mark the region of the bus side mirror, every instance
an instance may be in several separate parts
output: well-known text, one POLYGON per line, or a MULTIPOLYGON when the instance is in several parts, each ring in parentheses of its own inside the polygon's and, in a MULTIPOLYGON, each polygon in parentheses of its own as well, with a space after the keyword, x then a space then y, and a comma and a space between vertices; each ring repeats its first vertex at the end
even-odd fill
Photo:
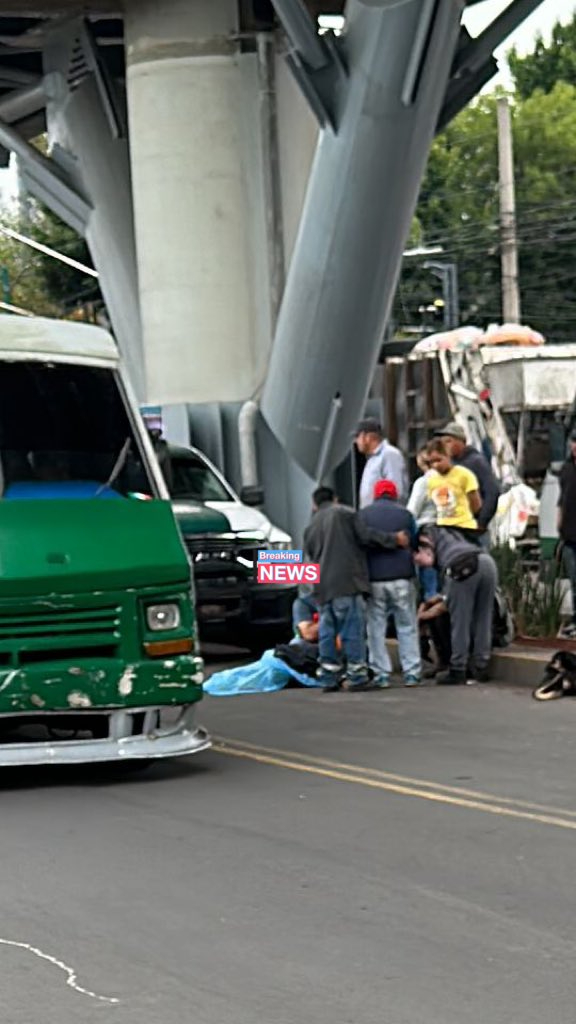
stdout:
POLYGON ((264 489, 258 485, 250 485, 242 487, 240 494, 240 499, 243 504, 249 507, 255 507, 263 505, 264 501, 264 489))

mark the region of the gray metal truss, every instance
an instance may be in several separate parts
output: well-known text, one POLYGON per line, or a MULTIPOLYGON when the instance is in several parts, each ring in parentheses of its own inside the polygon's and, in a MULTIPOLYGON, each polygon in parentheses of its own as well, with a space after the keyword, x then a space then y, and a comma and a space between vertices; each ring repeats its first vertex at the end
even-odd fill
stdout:
POLYGON ((541 5, 542 0, 513 0, 509 5, 477 38, 473 39, 466 30, 462 29, 460 43, 452 70, 444 104, 438 121, 438 131, 442 130, 473 98, 498 71, 498 66, 493 54, 495 49, 535 10, 541 5))
POLYGON ((291 50, 287 53, 285 59, 309 104, 321 127, 329 126, 337 130, 336 111, 336 91, 339 81, 348 74, 343 53, 335 36, 331 34, 319 36, 315 25, 308 11, 300 0, 272 0, 291 46, 291 50))
POLYGON ((13 152, 18 156, 23 177, 28 190, 52 209, 65 222, 80 234, 85 234, 91 212, 93 208, 88 199, 74 186, 66 172, 27 141, 12 127, 3 118, 0 122, 0 145, 13 152))
MULTIPOLYGON (((320 36, 312 19, 302 0, 272 0, 291 47, 285 58, 321 127, 328 125, 337 131, 336 92, 347 73, 345 46, 331 33, 320 36)), ((475 39, 462 27, 458 47, 437 129, 441 131, 497 73, 498 66, 493 54, 495 49, 535 10, 540 6, 543 0, 510 0, 509 6, 475 39)), ((386 12, 387 0, 361 0, 366 7, 386 12)), ((480 0, 469 0, 470 5, 480 0)), ((422 0, 410 0, 415 3, 422 0)))

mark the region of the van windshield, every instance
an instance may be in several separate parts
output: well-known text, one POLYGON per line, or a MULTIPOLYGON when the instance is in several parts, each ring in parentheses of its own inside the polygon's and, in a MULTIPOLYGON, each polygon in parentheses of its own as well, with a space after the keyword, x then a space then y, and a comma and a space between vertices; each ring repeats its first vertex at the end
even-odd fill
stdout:
POLYGON ((233 496, 224 486, 208 465, 199 457, 191 453, 185 456, 171 455, 170 462, 172 479, 170 485, 171 497, 176 500, 227 502, 234 500, 233 496))
POLYGON ((82 366, 24 361, 0 364, 0 446, 1 494, 5 499, 53 497, 118 497, 137 492, 152 496, 154 490, 129 419, 115 372, 108 369, 82 366))

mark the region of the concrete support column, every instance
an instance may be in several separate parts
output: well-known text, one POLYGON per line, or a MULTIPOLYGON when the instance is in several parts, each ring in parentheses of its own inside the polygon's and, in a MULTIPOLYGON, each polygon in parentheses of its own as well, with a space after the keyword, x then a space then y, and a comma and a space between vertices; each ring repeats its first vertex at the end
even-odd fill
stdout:
POLYGON ((205 402, 245 400, 257 392, 264 378, 272 331, 259 105, 258 54, 239 52, 237 0, 126 0, 125 24, 127 60, 127 83, 140 296, 147 370, 148 400, 153 403, 205 402))

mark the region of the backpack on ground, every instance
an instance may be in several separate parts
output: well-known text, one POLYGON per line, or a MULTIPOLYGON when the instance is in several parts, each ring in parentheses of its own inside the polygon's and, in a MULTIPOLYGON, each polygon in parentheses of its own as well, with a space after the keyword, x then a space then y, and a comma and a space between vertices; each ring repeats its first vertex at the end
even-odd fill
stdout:
POLYGON ((296 672, 313 677, 315 677, 319 666, 318 656, 319 652, 318 645, 300 639, 297 643, 281 644, 274 649, 274 656, 282 661, 296 672))

